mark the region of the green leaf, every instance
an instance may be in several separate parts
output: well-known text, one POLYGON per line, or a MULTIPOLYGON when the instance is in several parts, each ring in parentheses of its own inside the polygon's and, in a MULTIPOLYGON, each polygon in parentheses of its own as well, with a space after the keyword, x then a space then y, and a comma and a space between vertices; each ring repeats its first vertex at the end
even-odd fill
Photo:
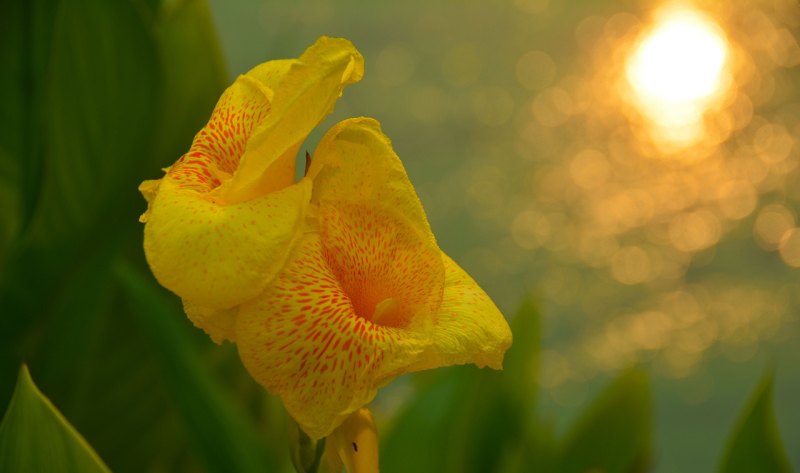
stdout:
POLYGON ((755 472, 788 473, 792 471, 778 430, 774 412, 773 399, 773 374, 767 374, 755 390, 736 423, 728 441, 726 451, 719 470, 722 473, 746 473, 755 472))
POLYGON ((512 320, 511 325, 513 336, 513 344, 506 353, 503 364, 502 381, 505 388, 514 399, 514 402, 523 407, 527 415, 525 419, 527 423, 532 424, 534 420, 533 416, 538 387, 537 383, 541 333, 541 319, 538 307, 532 300, 525 299, 512 320))
POLYGON ((134 320, 121 303, 116 281, 108 276, 110 262, 119 246, 109 242, 90 253, 84 253, 80 261, 71 267, 62 284, 48 295, 49 305, 46 311, 38 314, 28 349, 22 356, 36 372, 38 385, 70 420, 115 472, 139 472, 151 469, 156 462, 171 471, 176 470, 187 461, 187 440, 162 378, 155 356, 134 320))
POLYGON ((18 183, 19 177, 19 169, 16 162, 8 157, 4 150, 0 146, 0 269, 4 266, 9 247, 16 237, 22 225, 20 194, 18 183))
POLYGON ((0 129, 0 268, 5 258, 6 248, 19 230, 22 211, 21 203, 18 196, 21 192, 20 180, 22 176, 23 158, 23 148, 28 99, 24 92, 24 86, 26 59, 22 45, 27 40, 24 27, 25 10, 30 7, 26 3, 3 1, 0 7, 3 13, 0 17, 0 61, 3 65, 4 70, 0 77, 0 103, 4 104, 0 109, 0 121, 3 125, 0 129))
POLYGON ((159 125, 156 130, 155 143, 151 171, 155 171, 172 163, 188 150, 194 136, 207 121, 216 102, 228 82, 228 77, 221 49, 207 2, 203 0, 178 0, 162 4, 155 26, 156 39, 162 75, 161 79, 162 85, 159 102, 159 125))
POLYGON ((623 373, 589 406, 569 432, 561 450, 559 471, 563 473, 584 473, 588 471, 601 471, 607 473, 627 473, 645 471, 649 465, 652 437, 652 405, 648 376, 641 369, 633 368, 623 373))
POLYGON ((239 407, 238 402, 225 391, 201 363, 200 355, 187 335, 187 319, 180 311, 170 310, 169 295, 149 278, 145 277, 126 263, 118 263, 114 269, 115 275, 120 282, 132 311, 158 354, 167 385, 186 426, 188 435, 198 455, 208 471, 264 472, 278 470, 277 462, 268 455, 264 443, 259 437, 253 425, 239 407))
POLYGON ((9 201, 4 197, 0 201, 13 209, 3 208, 0 214, 0 227, 13 236, 29 223, 38 200, 44 144, 42 104, 44 100, 44 84, 51 50, 54 19, 59 0, 32 0, 21 2, 10 0, 1 0, 0 7, 0 62, 3 66, 3 72, 0 77, 0 121, 3 125, 0 130, 0 176, 4 176, 4 185, 13 187, 14 199, 9 201))
POLYGON ((157 94, 157 56, 153 39, 139 11, 130 1, 74 0, 60 2, 56 14, 45 86, 46 99, 43 104, 43 124, 46 131, 41 196, 32 227, 34 242, 59 242, 68 236, 88 234, 90 225, 103 216, 104 231, 115 228, 114 221, 130 218, 113 211, 126 196, 134 196, 135 190, 119 195, 120 189, 135 189, 136 183, 131 181, 131 175, 148 151, 154 123, 157 94))
POLYGON ((59 473, 64 472, 109 472, 108 468, 81 436, 38 389, 33 382, 27 367, 23 365, 20 371, 15 391, 0 428, 0 471, 15 472, 59 473))
POLYGON ((537 309, 527 301, 514 317, 512 325, 514 343, 506 354, 503 370, 477 369, 473 366, 452 367, 417 376, 429 379, 398 417, 397 423, 383 442, 382 470, 387 472, 400 471, 479 472, 503 470, 503 466, 519 461, 523 451, 530 447, 535 400, 535 380, 539 341, 539 318, 537 309), (437 448, 419 449, 419 445, 431 445, 437 448))
MULTIPOLYGON (((58 389, 73 386, 79 369, 92 365, 91 341, 98 329, 112 311, 112 302, 115 294, 113 280, 107 277, 108 260, 113 256, 114 245, 108 244, 96 248, 94 252, 84 254, 82 260, 72 267, 59 288, 49 295, 50 304, 46 313, 40 314, 39 326, 37 330, 36 343, 32 350, 34 354, 25 357, 37 371, 37 380, 53 399, 60 401, 65 400, 57 396, 58 389)), ((70 412, 66 404, 59 402, 63 411, 70 412)), ((70 416, 75 423, 75 417, 70 416)))
POLYGON ((536 397, 536 379, 540 341, 540 319, 538 308, 530 301, 525 301, 514 316, 511 325, 514 342, 505 355, 502 371, 486 369, 469 371, 461 397, 463 401, 453 421, 447 470, 451 472, 474 472, 499 471, 508 462, 512 462, 519 453, 531 447, 533 431, 536 397))
POLYGON ((296 473, 316 473, 322 469, 320 467, 323 457, 325 446, 325 438, 318 441, 311 439, 299 426, 291 416, 287 416, 288 420, 287 424, 288 430, 290 458, 296 473))
MULTIPOLYGON (((429 381, 423 386, 418 388, 418 392, 394 418, 396 423, 390 429, 386 435, 382 434, 381 449, 381 470, 385 473, 416 471, 422 472, 445 471, 445 463, 449 453, 450 435, 454 430, 453 422, 457 415, 460 400, 465 390, 465 371, 474 370, 474 367, 451 367, 436 371, 435 379, 429 381), (419 446, 429 446, 424 449, 419 446)), ((429 373, 417 375, 418 378, 431 377, 429 373)))
MULTIPOLYGON (((130 1, 80 0, 33 0, 22 2, 4 2, 0 11, 0 51, 5 59, 0 91, 4 127, 0 131, 0 161, 8 157, 8 163, 0 164, 3 174, 7 169, 14 188, 0 188, 3 203, 17 206, 17 211, 1 211, 0 226, 12 236, 0 275, 0 306, 4 308, 0 322, 0 374, 13 378, 20 359, 30 359, 42 327, 51 313, 53 296, 61 291, 75 269, 99 246, 122 236, 129 238, 137 223, 128 201, 138 200, 136 172, 131 172, 146 153, 154 125, 157 57, 152 37, 138 10, 130 1)), ((14 384, 0 382, 0 400, 6 401, 14 384)))

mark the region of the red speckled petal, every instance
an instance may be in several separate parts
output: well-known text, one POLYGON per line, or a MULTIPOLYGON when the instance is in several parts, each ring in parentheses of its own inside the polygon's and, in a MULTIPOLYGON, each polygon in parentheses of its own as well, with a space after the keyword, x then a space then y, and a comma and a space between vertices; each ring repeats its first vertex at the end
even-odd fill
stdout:
POLYGON ((182 189, 190 189, 204 194, 218 187, 235 173, 253 132, 266 118, 270 110, 273 91, 270 86, 274 86, 286 72, 293 61, 283 60, 264 63, 245 75, 239 76, 233 84, 227 88, 219 100, 206 126, 197 133, 188 152, 168 169, 167 174, 182 189))
POLYGON ((510 331, 502 315, 475 282, 428 240, 420 236, 412 225, 390 209, 342 202, 325 202, 319 212, 320 230, 308 232, 287 266, 265 292, 252 301, 241 306, 236 325, 236 337, 241 357, 250 374, 271 392, 281 397, 289 412, 311 437, 320 438, 327 435, 352 412, 372 400, 378 388, 402 373, 454 364, 470 363, 500 367, 504 352, 511 342, 510 331))
POLYGON ((229 87, 218 103, 208 123, 195 137, 190 150, 168 169, 168 176, 176 182, 180 188, 205 193, 217 187, 234 173, 252 130, 265 115, 270 106, 268 100, 252 83, 240 79, 229 87), (243 95, 249 95, 249 100, 244 100, 243 95))
POLYGON ((242 361, 252 376, 270 392, 280 396, 289 412, 310 437, 319 438, 326 436, 352 412, 366 404, 375 396, 377 388, 388 381, 386 357, 413 359, 423 350, 422 341, 405 337, 401 329, 377 325, 357 315, 355 308, 328 264, 325 250, 317 233, 308 233, 295 257, 270 287, 255 300, 242 306, 237 321, 237 343, 242 361))
POLYGON ((294 177, 293 169, 296 152, 308 135, 330 112, 345 86, 360 80, 363 75, 363 58, 350 42, 343 39, 322 37, 309 47, 297 61, 293 62, 275 87, 270 109, 262 124, 251 136, 233 179, 224 183, 215 193, 225 202, 239 202, 288 185, 294 177))
POLYGON ((353 203, 342 201, 324 201, 320 206, 319 215, 321 236, 328 264, 342 287, 350 297, 357 313, 363 317, 371 320, 378 304, 389 299, 395 300, 396 309, 380 314, 379 323, 386 326, 407 327, 417 314, 430 314, 438 308, 441 302, 444 279, 444 270, 438 247, 418 233, 412 224, 403 216, 396 213, 394 209, 384 208, 377 204, 353 203))

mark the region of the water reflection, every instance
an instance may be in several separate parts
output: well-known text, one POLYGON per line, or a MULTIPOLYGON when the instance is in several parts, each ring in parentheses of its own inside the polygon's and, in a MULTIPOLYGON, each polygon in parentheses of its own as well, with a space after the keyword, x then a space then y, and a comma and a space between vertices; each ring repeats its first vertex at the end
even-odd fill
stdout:
POLYGON ((716 23, 696 10, 684 6, 676 7, 672 6, 658 11, 652 25, 642 34, 626 64, 626 77, 628 85, 632 88, 635 104, 653 127, 654 138, 682 145, 688 145, 704 136, 703 116, 713 103, 721 100, 730 86, 731 79, 726 70, 729 65, 729 48, 724 33, 716 23))
POLYGON ((535 50, 521 55, 516 64, 517 80, 531 92, 530 110, 518 119, 518 155, 535 163, 530 180, 531 199, 510 218, 509 234, 519 249, 549 259, 540 281, 531 284, 561 311, 577 315, 570 329, 584 333, 558 356, 549 356, 547 388, 578 381, 598 371, 617 369, 636 359, 649 359, 668 377, 687 377, 700 367, 710 351, 737 361, 748 361, 790 316, 798 300, 779 289, 781 269, 800 267, 800 230, 795 212, 799 192, 792 192, 800 175, 800 116, 787 107, 786 67, 800 63, 800 49, 787 26, 795 18, 752 1, 734 4, 703 4, 708 10, 671 4, 648 11, 617 13, 608 17, 590 16, 577 23, 575 37, 581 50, 573 68, 548 63, 556 54, 535 50), (768 267, 776 279, 760 279, 749 271, 768 267), (745 257, 764 266, 744 268, 745 257), (774 254, 761 260, 761 249, 774 254), (573 271, 581 277, 566 278, 573 271))
POLYGON ((564 405, 579 402, 590 379, 607 370, 613 373, 635 359, 649 361, 657 373, 681 380, 693 402, 701 402, 714 389, 722 393, 727 382, 703 375, 708 360, 723 357, 741 363, 778 346, 790 357, 800 331, 800 219, 800 69, 800 12, 796 0, 697 0, 694 7, 661 6, 658 0, 583 2, 524 0, 453 2, 340 2, 335 9, 325 0, 308 0, 284 10, 272 1, 264 41, 242 41, 240 19, 230 23, 231 56, 241 72, 263 57, 265 45, 289 45, 288 58, 298 53, 298 36, 312 39, 322 32, 351 35, 366 57, 367 78, 343 96, 328 123, 367 112, 380 119, 416 185, 441 245, 482 284, 507 314, 512 314, 523 294, 531 293, 543 306, 545 332, 542 381, 548 397, 564 405), (695 38, 688 52, 679 48, 685 37, 667 42, 676 30, 695 38))
MULTIPOLYGON (((279 20, 273 16, 266 31, 273 45, 295 45, 299 35, 313 37, 330 28, 330 17, 342 22, 366 55, 368 78, 343 96, 329 122, 368 112, 382 121, 412 177, 443 247, 476 277, 510 315, 526 291, 543 303, 548 330, 545 385, 564 399, 573 399, 574 387, 603 370, 617 370, 633 359, 651 359, 661 372, 672 377, 691 376, 712 353, 740 361, 756 355, 760 347, 797 332, 796 314, 800 305, 796 267, 800 266, 800 100, 798 79, 800 15, 796 0, 697 1, 694 7, 643 0, 632 2, 556 2, 544 0, 469 1, 455 11, 449 3, 415 2, 370 8, 349 1, 332 10, 323 0, 311 0, 300 15, 295 6, 279 20)), ((263 56, 263 40, 230 48, 232 57, 249 47, 252 55, 237 71, 263 56)))

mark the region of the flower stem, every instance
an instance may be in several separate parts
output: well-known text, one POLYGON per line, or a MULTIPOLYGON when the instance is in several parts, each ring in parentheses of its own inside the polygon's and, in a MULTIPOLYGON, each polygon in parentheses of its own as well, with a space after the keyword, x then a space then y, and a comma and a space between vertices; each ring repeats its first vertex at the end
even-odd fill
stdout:
POLYGON ((296 472, 299 473, 318 473, 323 454, 325 450, 325 439, 318 441, 313 440, 302 430, 291 416, 288 416, 288 426, 290 457, 296 472))

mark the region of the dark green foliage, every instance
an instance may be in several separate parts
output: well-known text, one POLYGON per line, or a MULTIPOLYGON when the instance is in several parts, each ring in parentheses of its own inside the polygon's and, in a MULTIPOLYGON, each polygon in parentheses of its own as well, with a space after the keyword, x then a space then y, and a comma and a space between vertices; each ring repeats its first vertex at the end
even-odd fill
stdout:
POLYGON ((159 120, 153 140, 154 151, 149 159, 142 163, 142 169, 150 169, 150 178, 157 178, 159 168, 168 166, 178 157, 188 150, 195 133, 204 125, 221 91, 228 83, 224 62, 215 30, 212 23, 208 6, 205 1, 179 0, 165 6, 155 27, 155 39, 158 46, 162 86, 158 102, 159 120))
POLYGON ((86 230, 97 229, 99 224, 107 227, 128 218, 119 212, 119 185, 135 185, 132 175, 148 151, 156 113, 157 83, 156 49, 149 29, 131 3, 123 1, 82 0, 60 2, 54 23, 53 43, 44 91, 45 100, 42 110, 46 146, 42 168, 42 188, 34 217, 31 237, 36 243, 69 242, 73 236, 90 238, 86 230))
POLYGON ((36 0, 28 2, 2 2, 0 21, 0 58, 5 67, 0 79, 1 116, 0 139, 0 363, 0 405, 7 406, 20 362, 27 361, 41 386, 115 471, 144 471, 157 467, 171 471, 196 470, 202 465, 209 471, 277 470, 285 449, 266 444, 274 437, 273 430, 256 427, 262 418, 282 425, 283 420, 239 365, 220 359, 208 362, 204 354, 211 343, 188 322, 173 297, 136 279, 136 273, 147 274, 141 251, 141 225, 136 221, 146 205, 136 189, 142 179, 159 177, 159 168, 177 159, 208 117, 227 79, 207 4, 201 0, 177 1, 36 0), (249 402, 249 413, 239 412, 223 384, 222 378, 249 402), (112 261, 131 261, 123 264, 120 279, 113 277, 112 261), (131 292, 139 297, 130 304, 131 292))
POLYGON ((23 366, 20 371, 14 395, 0 427, 0 470, 5 472, 70 473, 101 473, 109 471, 93 450, 34 384, 27 367, 23 366))
MULTIPOLYGON (((0 471, 105 471, 104 461, 116 472, 163 471, 289 471, 285 415, 277 400, 269 396, 246 375, 231 345, 216 346, 186 319, 176 298, 156 284, 143 261, 139 217, 146 205, 136 189, 141 180, 161 177, 158 169, 175 161, 189 146, 195 133, 204 124, 228 78, 205 0, 0 0, 0 124, 0 406, 10 406, 0 428, 0 471), (21 363, 28 363, 39 385, 64 416, 39 392, 25 368, 16 379, 21 363), (96 449, 101 461, 76 430, 96 449)), ((587 410, 563 438, 536 413, 540 317, 535 306, 527 302, 512 319, 514 342, 500 371, 464 366, 423 373, 407 380, 417 388, 390 426, 380 426, 383 472, 636 472, 650 469, 653 450, 649 379, 639 368, 623 373, 587 410)), ((722 464, 721 472, 791 471, 775 427, 770 376, 762 383, 736 427, 722 464)))
POLYGON ((633 368, 619 376, 588 408, 568 433, 560 453, 559 470, 564 473, 581 473, 589 471, 601 471, 609 473, 631 473, 647 471, 649 467, 649 459, 652 448, 652 405, 648 377, 641 369, 633 368))
POLYGON ((788 473, 792 472, 778 430, 773 407, 773 374, 768 374, 754 391, 750 399, 740 415, 729 438, 727 448, 720 467, 720 473, 746 473, 757 472, 788 473))
POLYGON ((382 450, 382 472, 399 471, 480 472, 501 470, 531 446, 526 443, 532 423, 535 401, 535 374, 539 340, 539 313, 533 305, 526 303, 513 319, 512 328, 514 343, 507 353, 503 372, 466 366, 448 368, 436 373, 419 375, 419 392, 398 415, 396 423, 385 438, 382 450), (407 454, 413 448, 414 455, 407 454))
POLYGON ((127 264, 120 263, 115 268, 115 274, 121 283, 123 291, 137 321, 141 326, 157 357, 169 392, 186 426, 189 440, 207 471, 225 471, 252 472, 275 471, 277 467, 276 462, 267 455, 263 444, 252 424, 233 397, 221 387, 201 363, 202 358, 197 348, 188 337, 184 327, 185 322, 180 310, 171 306, 168 293, 151 278, 138 273, 127 264))

